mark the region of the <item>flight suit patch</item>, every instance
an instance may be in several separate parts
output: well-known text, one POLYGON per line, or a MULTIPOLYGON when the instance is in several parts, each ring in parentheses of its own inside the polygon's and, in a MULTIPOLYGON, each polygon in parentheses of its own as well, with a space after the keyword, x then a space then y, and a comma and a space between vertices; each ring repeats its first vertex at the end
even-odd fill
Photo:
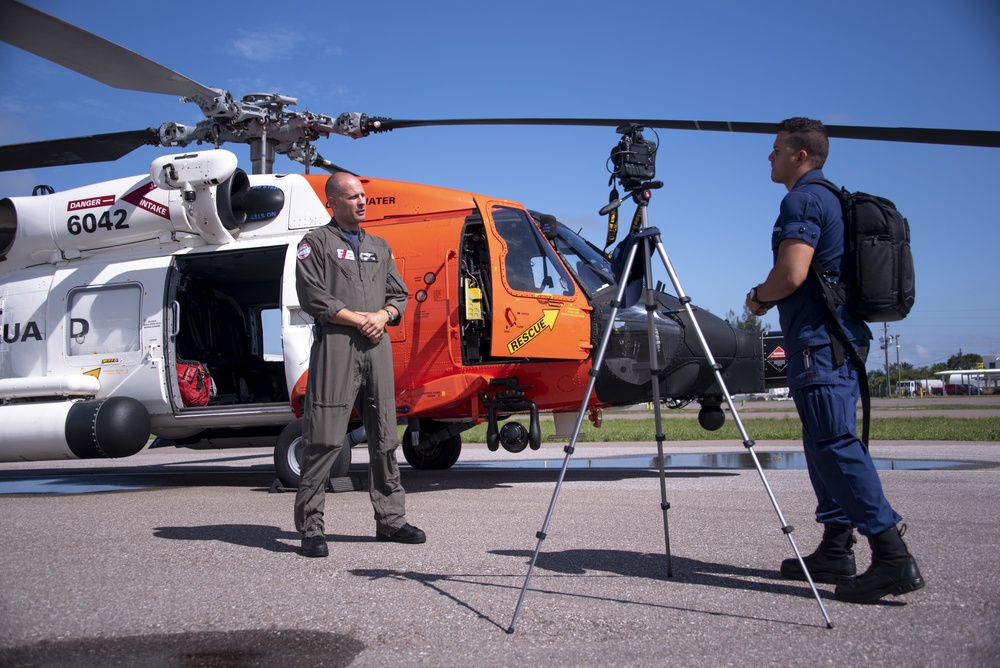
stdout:
POLYGON ((351 249, 340 248, 336 250, 336 255, 338 259, 345 260, 354 260, 355 258, 354 250, 351 249))
POLYGON ((361 262, 378 262, 378 258, 376 253, 372 252, 360 252, 359 254, 361 262))

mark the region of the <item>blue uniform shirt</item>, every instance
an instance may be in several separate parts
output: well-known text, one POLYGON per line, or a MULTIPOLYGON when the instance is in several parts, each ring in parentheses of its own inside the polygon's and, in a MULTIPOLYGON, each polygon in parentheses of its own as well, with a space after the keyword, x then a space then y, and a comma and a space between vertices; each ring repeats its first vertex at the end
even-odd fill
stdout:
MULTIPOLYGON (((827 270, 839 275, 844 253, 844 228, 841 203, 838 197, 822 185, 805 182, 825 178, 819 169, 804 174, 781 202, 779 217, 772 232, 772 252, 776 261, 780 243, 786 239, 800 239, 814 247, 816 258, 827 270)), ((791 356, 805 348, 831 344, 831 336, 826 308, 817 296, 819 288, 816 277, 810 271, 805 282, 794 292, 777 303, 780 324, 785 343, 785 352, 791 356)), ((839 313, 842 323, 853 340, 866 344, 871 335, 866 325, 841 307, 839 313)))

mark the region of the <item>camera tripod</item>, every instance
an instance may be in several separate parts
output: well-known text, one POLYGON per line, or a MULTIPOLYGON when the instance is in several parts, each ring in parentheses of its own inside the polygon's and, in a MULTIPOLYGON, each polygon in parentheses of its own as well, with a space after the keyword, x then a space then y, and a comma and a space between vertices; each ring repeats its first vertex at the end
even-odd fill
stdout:
MULTIPOLYGON (((654 410, 659 473, 659 481, 668 577, 672 577, 668 516, 670 505, 667 500, 661 405, 655 331, 653 316, 656 309, 655 293, 653 289, 651 260, 654 249, 663 263, 678 297, 688 317, 730 410, 745 446, 751 457, 780 522, 781 530, 787 537, 818 603, 828 628, 833 625, 792 534, 794 528, 787 523, 769 484, 753 447, 755 443, 747 433, 716 362, 690 305, 691 299, 685 295, 664 248, 657 228, 648 226, 647 209, 652 189, 663 187, 661 182, 650 181, 631 188, 629 193, 638 206, 640 225, 629 251, 624 269, 620 275, 618 290, 609 319, 609 324, 604 333, 594 360, 587 389, 569 442, 564 450, 565 456, 555 489, 541 528, 536 535, 538 540, 507 633, 513 633, 556 503, 597 379, 597 370, 603 361, 613 329, 612 324, 623 304, 629 278, 641 244, 642 254, 638 261, 642 262, 644 270, 643 299, 647 314, 647 329, 653 406, 654 410)), ((611 203, 601 211, 602 215, 620 205, 624 198, 611 203)))

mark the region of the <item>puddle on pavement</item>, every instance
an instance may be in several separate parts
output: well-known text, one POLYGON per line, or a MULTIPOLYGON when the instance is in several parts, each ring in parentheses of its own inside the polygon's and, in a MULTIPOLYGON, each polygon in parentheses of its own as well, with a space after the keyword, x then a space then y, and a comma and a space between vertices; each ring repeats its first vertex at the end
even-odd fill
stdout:
POLYGON ((131 481, 125 479, 110 481, 105 475, 96 480, 90 479, 85 475, 78 476, 65 476, 53 478, 25 478, 5 480, 0 480, 0 495, 7 494, 78 494, 127 491, 141 489, 155 486, 146 481, 131 481))
MULTIPOLYGON (((157 477, 148 475, 140 477, 104 473, 98 476, 89 476, 85 473, 53 477, 0 479, 0 495, 29 494, 62 495, 128 491, 158 487, 157 477)), ((751 454, 745 452, 728 453, 674 454, 665 455, 665 469, 755 469, 751 454)), ((603 458, 571 457, 567 468, 594 470, 658 470, 657 456, 653 455, 603 458)), ((452 467, 452 471, 493 470, 561 469, 564 458, 544 460, 517 460, 513 454, 510 459, 482 462, 458 462, 452 467)), ((942 460, 873 459, 877 470, 931 470, 952 469, 974 466, 973 462, 942 460)), ((756 452, 763 470, 802 470, 806 468, 804 454, 800 452, 756 452)))
MULTIPOLYGON (((755 465, 749 452, 735 452, 731 453, 669 454, 664 456, 664 469, 754 469, 755 465)), ((581 458, 571 457, 567 468, 601 470, 635 470, 658 469, 658 457, 654 455, 611 458, 581 458)), ((563 465, 564 459, 552 460, 509 460, 482 462, 457 463, 452 469, 472 470, 483 469, 560 469, 563 465)), ((931 460, 886 459, 873 459, 877 470, 937 470, 969 466, 971 462, 931 460)), ((762 469, 779 470, 806 470, 804 452, 756 452, 762 469)))

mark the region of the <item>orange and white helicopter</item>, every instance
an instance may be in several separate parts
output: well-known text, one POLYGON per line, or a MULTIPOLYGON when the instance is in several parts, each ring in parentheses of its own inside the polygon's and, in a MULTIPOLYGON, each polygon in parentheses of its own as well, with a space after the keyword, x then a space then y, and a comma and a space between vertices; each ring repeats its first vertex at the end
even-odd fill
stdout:
MULTIPOLYGON (((193 127, 170 123, 152 129, 0 147, 0 171, 114 159, 148 143, 176 149, 152 162, 149 172, 68 190, 0 199, 0 462, 129 456, 143 449, 152 433, 159 443, 192 448, 273 445, 278 476, 288 487, 297 484, 302 402, 312 334, 312 320, 301 311, 294 287, 295 246, 306 231, 330 221, 324 194, 325 174, 271 174, 275 154, 285 154, 309 167, 339 170, 319 155, 313 143, 332 134, 354 137, 420 125, 528 124, 616 126, 774 133, 774 124, 617 119, 476 119, 400 121, 351 113, 333 117, 288 109, 297 101, 281 94, 257 94, 237 100, 227 91, 210 88, 73 25, 13 0, 0 0, 0 39, 114 87, 182 96, 200 106, 206 119, 193 127), (233 142, 250 144, 254 174, 248 176, 226 150, 179 151, 193 143, 217 146, 233 142), (280 357, 264 353, 271 335, 280 336, 280 357)), ((408 422, 401 450, 414 468, 449 468, 460 457, 462 431, 486 420, 488 446, 516 452, 539 446, 538 412, 552 411, 561 432, 578 416, 591 377, 597 381, 586 406, 596 424, 602 408, 649 401, 652 387, 645 306, 622 308, 610 322, 618 284, 606 255, 558 222, 505 198, 363 176, 368 199, 366 228, 389 241, 412 298, 400 327, 391 328, 399 418, 408 422), (609 327, 613 330, 603 362, 594 369, 595 346, 609 327), (527 416, 528 428, 515 421, 498 424, 512 415, 527 416)), ((703 427, 720 427, 722 396, 707 358, 688 334, 691 323, 676 297, 657 290, 655 314, 659 395, 677 404, 700 401, 703 427)), ((783 383, 783 374, 761 334, 738 331, 723 320, 701 310, 697 319, 731 393, 758 392, 783 383)), ((831 136, 997 146, 1000 133, 830 126, 831 136)), ((346 475, 351 448, 344 448, 333 477, 346 475)), ((351 445, 364 436, 356 430, 345 436, 351 445)))

